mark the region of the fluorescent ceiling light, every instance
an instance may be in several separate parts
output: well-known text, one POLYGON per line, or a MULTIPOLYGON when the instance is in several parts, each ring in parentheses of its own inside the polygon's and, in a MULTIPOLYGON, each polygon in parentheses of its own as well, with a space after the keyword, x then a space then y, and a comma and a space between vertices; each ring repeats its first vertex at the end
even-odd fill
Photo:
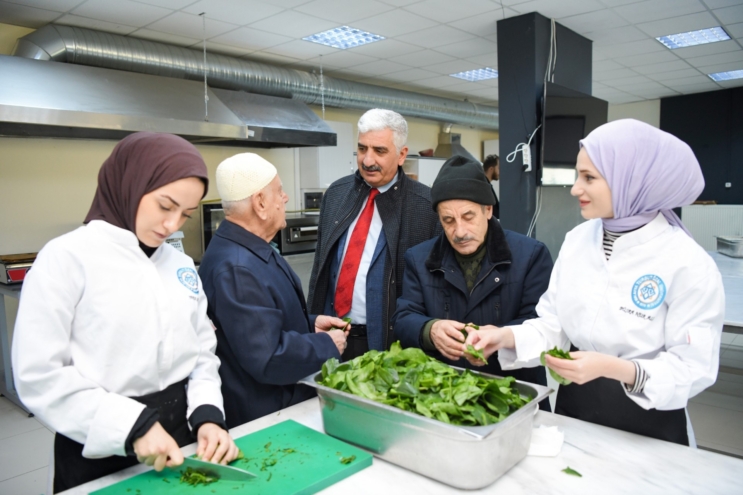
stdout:
POLYGON ((496 78, 498 77, 498 71, 488 67, 478 69, 451 74, 450 76, 466 80, 471 82, 484 80, 496 78))
POLYGON ((733 70, 735 71, 720 72, 718 73, 708 74, 709 77, 715 81, 723 81, 735 79, 743 78, 743 70, 733 70))
POLYGON ((336 48, 343 49, 347 49, 386 39, 384 37, 347 26, 341 26, 330 30, 305 37, 303 40, 309 41, 336 48))
POLYGON ((674 49, 704 44, 728 40, 731 39, 722 27, 717 27, 682 33, 669 35, 655 38, 660 42, 670 49, 674 49))

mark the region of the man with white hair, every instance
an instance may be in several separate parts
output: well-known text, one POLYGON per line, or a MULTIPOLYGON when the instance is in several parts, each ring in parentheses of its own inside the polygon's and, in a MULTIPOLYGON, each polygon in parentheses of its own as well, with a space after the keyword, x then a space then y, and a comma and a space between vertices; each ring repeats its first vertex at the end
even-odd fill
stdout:
POLYGON ((215 326, 218 344, 216 353, 222 362, 219 371, 222 381, 226 422, 230 428, 274 412, 312 397, 312 389, 296 384, 299 379, 320 369, 327 359, 340 357, 346 344, 345 322, 337 317, 308 315, 300 280, 288 264, 268 243, 285 224, 285 204, 288 200, 274 166, 256 154, 242 153, 225 160, 219 165, 216 174, 218 192, 222 199, 226 217, 217 230, 204 255, 199 271, 208 303, 208 314, 215 326))
POLYGON ((407 153, 407 123, 401 115, 390 110, 373 109, 366 112, 358 122, 357 172, 334 182, 326 192, 321 205, 316 253, 310 283, 309 311, 351 318, 351 328, 343 360, 349 360, 371 349, 384 350, 392 344, 393 332, 390 320, 402 288, 405 252, 409 248, 433 237, 440 232, 440 225, 431 205, 430 188, 407 177, 402 169, 407 153))

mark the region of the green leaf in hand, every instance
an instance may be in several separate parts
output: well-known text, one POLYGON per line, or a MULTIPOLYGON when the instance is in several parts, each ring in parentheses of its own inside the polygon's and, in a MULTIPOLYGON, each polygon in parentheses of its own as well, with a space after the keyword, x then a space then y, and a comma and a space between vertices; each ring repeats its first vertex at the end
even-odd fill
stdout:
POLYGON ((570 475, 578 477, 582 477, 582 475, 578 472, 572 469, 569 466, 562 470, 562 472, 563 472, 569 475, 570 475))
MULTIPOLYGON (((558 348, 559 347, 555 347, 548 351, 541 353, 540 357, 540 361, 543 366, 547 366, 546 364, 545 355, 549 355, 556 358, 563 359, 573 360, 569 353, 558 348)), ((560 384, 563 385, 568 385, 572 383, 571 381, 566 379, 548 367, 547 367, 552 378, 560 384)))
POLYGON ((484 355, 482 350, 478 350, 474 348, 475 347, 470 344, 468 344, 465 352, 470 355, 477 359, 484 362, 487 366, 488 362, 484 355))

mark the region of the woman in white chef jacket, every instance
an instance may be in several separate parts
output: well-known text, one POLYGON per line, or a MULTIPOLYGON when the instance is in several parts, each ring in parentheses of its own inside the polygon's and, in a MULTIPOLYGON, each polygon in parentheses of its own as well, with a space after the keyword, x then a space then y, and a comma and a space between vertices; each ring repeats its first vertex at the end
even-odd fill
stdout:
POLYGON ((486 357, 498 350, 501 367, 509 369, 539 365, 540 354, 556 346, 569 351, 573 361, 546 356, 546 365, 573 384, 560 386, 555 413, 689 446, 685 409, 688 399, 714 383, 718 372, 720 340, 724 314, 724 296, 720 273, 711 257, 694 241, 672 209, 692 203, 703 190, 704 182, 699 165, 691 149, 676 137, 638 121, 627 119, 604 124, 582 140, 576 166, 578 177, 570 193, 578 198, 585 222, 567 234, 552 273, 548 290, 536 306, 539 317, 517 326, 470 333, 467 343, 483 349, 486 357))
POLYGON ((49 242, 39 254, 24 283, 14 334, 12 354, 17 390, 26 407, 56 431, 54 450, 54 489, 56 493, 144 461, 161 471, 165 466, 178 466, 184 461, 178 447, 198 440, 198 452, 207 460, 226 463, 236 458, 237 450, 225 427, 214 330, 206 315, 207 302, 192 260, 163 241, 179 228, 198 206, 208 187, 207 169, 199 152, 189 142, 170 134, 136 133, 119 142, 100 170, 96 194, 84 226, 49 242))

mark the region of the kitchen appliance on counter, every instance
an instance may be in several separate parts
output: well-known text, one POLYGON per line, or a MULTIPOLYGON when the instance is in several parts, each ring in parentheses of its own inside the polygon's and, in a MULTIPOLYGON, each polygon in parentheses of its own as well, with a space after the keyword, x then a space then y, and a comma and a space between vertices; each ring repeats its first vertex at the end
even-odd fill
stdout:
POLYGON ((209 243, 216 232, 220 224, 225 218, 225 214, 220 201, 213 201, 211 202, 201 202, 202 234, 202 254, 204 253, 209 243))
POLYGON ((717 251, 728 256, 738 258, 743 258, 743 236, 716 236, 717 242, 717 251))
POLYGON ((318 227, 319 219, 318 215, 302 213, 287 213, 286 218, 286 227, 280 231, 273 240, 278 246, 279 251, 282 255, 314 252, 316 247, 318 236, 318 227))
POLYGON ((7 284, 12 284, 21 283, 30 269, 38 253, 22 253, 24 254, 4 255, 0 255, 0 283, 7 284))

